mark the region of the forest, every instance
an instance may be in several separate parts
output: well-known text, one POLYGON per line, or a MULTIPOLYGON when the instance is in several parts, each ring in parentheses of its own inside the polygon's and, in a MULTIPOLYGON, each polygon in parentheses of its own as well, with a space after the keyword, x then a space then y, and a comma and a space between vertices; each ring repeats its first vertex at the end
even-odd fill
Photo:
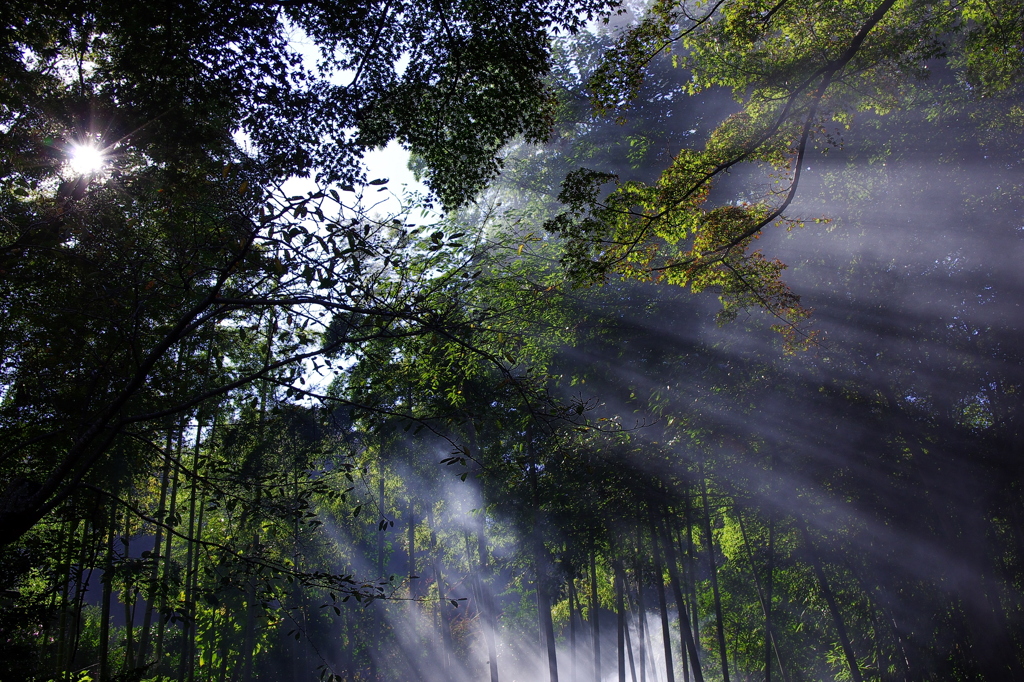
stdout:
POLYGON ((0 5, 0 595, 0 682, 59 682, 804 682, 1024 681, 1024 2, 998 0, 160 0, 144 3, 14 0, 0 5), (403 187, 368 170, 364 156, 391 143, 406 151, 418 184, 403 187))

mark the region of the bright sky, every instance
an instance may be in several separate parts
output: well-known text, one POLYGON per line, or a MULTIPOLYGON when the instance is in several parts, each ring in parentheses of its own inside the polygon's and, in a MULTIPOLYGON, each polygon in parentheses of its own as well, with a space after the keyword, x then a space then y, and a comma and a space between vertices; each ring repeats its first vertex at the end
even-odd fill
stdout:
POLYGON ((421 183, 415 180, 413 173, 408 168, 409 152, 403 149, 396 141, 392 141, 385 148, 378 148, 366 154, 363 161, 367 169, 367 178, 371 180, 377 178, 389 178, 391 182, 389 184, 393 191, 399 190, 402 185, 407 185, 410 190, 426 192, 426 187, 421 183))
MULTIPOLYGON (((364 155, 363 164, 367 171, 367 180, 389 178, 388 188, 391 192, 383 192, 373 200, 385 199, 379 207, 381 213, 398 209, 399 202, 391 195, 400 195, 405 191, 427 193, 426 186, 416 181, 408 166, 410 154, 395 141, 391 141, 386 147, 373 150, 364 155)), ((320 55, 319 50, 301 30, 293 26, 290 44, 302 57, 306 67, 315 71, 320 55)), ((307 192, 315 188, 309 180, 296 180, 289 182, 288 189, 296 194, 307 192)), ((351 72, 340 72, 333 75, 332 82, 339 84, 352 77, 351 72)))

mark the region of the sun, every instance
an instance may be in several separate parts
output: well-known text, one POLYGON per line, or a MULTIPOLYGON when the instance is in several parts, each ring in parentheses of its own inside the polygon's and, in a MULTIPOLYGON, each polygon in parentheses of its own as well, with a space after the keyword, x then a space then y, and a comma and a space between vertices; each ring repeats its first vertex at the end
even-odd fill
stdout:
POLYGON ((76 175, 93 175, 100 172, 107 162, 107 158, 103 150, 93 144, 79 144, 77 143, 70 146, 69 164, 71 171, 76 175))

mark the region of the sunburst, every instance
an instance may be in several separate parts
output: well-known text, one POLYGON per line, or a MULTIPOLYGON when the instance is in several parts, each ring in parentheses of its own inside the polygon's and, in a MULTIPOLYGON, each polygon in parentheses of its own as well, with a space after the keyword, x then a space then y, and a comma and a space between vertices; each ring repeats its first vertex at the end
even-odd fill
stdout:
POLYGON ((95 144, 91 143, 74 143, 69 150, 69 168, 75 175, 84 176, 97 174, 102 171, 108 161, 105 151, 95 144))

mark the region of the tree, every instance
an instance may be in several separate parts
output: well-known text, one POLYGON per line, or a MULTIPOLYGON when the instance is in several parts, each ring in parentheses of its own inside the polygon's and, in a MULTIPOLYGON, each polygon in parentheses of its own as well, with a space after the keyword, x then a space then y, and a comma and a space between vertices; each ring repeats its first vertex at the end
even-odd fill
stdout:
POLYGON ((11 183, 13 170, 25 183, 51 176, 68 144, 94 142, 110 153, 141 149, 156 163, 188 164, 201 160, 221 161, 233 152, 232 134, 245 132, 269 177, 281 178, 314 172, 326 183, 360 178, 358 155, 395 138, 428 161, 431 185, 448 205, 464 203, 497 171, 497 150, 515 134, 539 140, 546 135, 546 91, 542 78, 549 68, 548 31, 576 31, 604 2, 542 3, 363 3, 340 5, 311 2, 234 3, 186 1, 127 8, 117 3, 95 2, 61 6, 20 2, 5 8, 2 23, 5 33, 4 178, 11 183), (308 39, 319 53, 315 66, 302 59, 296 44, 308 39))
MULTIPOLYGON (((162 146, 126 143, 105 172, 58 181, 54 169, 10 165, 5 220, 0 426, 5 436, 8 526, 41 511, 30 500, 50 486, 50 511, 2 551, 0 637, 6 675, 47 681, 93 665, 107 678, 283 679, 318 671, 322 680, 567 676, 556 650, 559 626, 568 622, 574 660, 623 677, 639 650, 641 675, 665 665, 669 679, 1016 679, 1021 673, 1022 491, 1018 287, 1021 141, 1012 63, 991 48, 1013 42, 1014 8, 995 3, 947 8, 970 21, 945 35, 952 57, 927 63, 935 82, 902 79, 895 35, 921 36, 933 5, 722 4, 692 22, 670 6, 640 19, 602 70, 596 56, 609 39, 589 33, 556 47, 556 145, 509 147, 505 178, 472 208, 429 227, 364 209, 384 181, 302 194, 282 191, 270 156, 200 144, 178 163, 162 146), (778 64, 808 77, 843 54, 879 10, 883 13, 817 102, 838 121, 812 124, 799 182, 766 209, 829 217, 829 227, 762 240, 793 268, 786 280, 814 307, 827 341, 788 356, 757 314, 721 330, 709 323, 711 300, 641 280, 702 229, 740 220, 763 165, 736 163, 716 174, 706 198, 665 219, 694 219, 686 239, 612 247, 589 241, 606 223, 641 219, 579 204, 588 228, 566 241, 538 234, 553 210, 555 178, 581 163, 616 175, 635 197, 672 188, 657 177, 663 149, 697 141, 698 101, 670 91, 686 83, 751 84, 745 106, 765 109, 724 123, 709 149, 683 154, 698 165, 746 148, 728 136, 779 122, 766 81, 790 99, 796 90, 778 64), (603 99, 639 84, 630 77, 655 72, 620 123, 585 112, 584 87, 596 69, 603 99), (670 70, 668 58, 629 69, 661 22, 694 43, 679 59, 694 71, 670 70), (870 96, 880 76, 903 106, 844 117, 837 104, 870 96), (841 126, 842 145, 810 164, 815 136, 841 126), (557 261, 605 286, 574 289, 557 261), (730 202, 715 218, 702 206, 730 202)), ((727 307, 753 302, 785 316, 766 294, 773 280, 745 279, 739 246, 707 269, 725 268, 727 307)), ((799 134, 815 99, 799 93, 768 161, 799 157, 799 134)), ((592 191, 604 175, 577 173, 568 185, 592 191)), ((57 74, 46 92, 77 87, 57 74)))
POLYGON ((876 3, 734 2, 724 0, 692 8, 685 3, 659 2, 622 35, 590 82, 596 107, 612 112, 636 99, 657 54, 674 49, 673 61, 692 75, 686 90, 692 94, 728 87, 743 107, 717 127, 703 149, 683 148, 654 184, 632 181, 618 184, 601 199, 603 186, 617 179, 608 173, 581 168, 567 178, 560 197, 568 209, 546 225, 567 240, 566 266, 580 282, 599 281, 613 273, 645 279, 657 278, 699 291, 710 287, 721 292, 725 319, 747 306, 763 306, 780 319, 779 329, 794 342, 802 341, 795 327, 808 313, 781 279, 784 263, 767 259, 753 243, 767 226, 799 224, 786 217, 813 149, 834 147, 858 111, 884 114, 934 99, 941 108, 959 107, 1000 126, 1011 125, 1021 86, 1012 77, 1024 68, 1017 46, 1022 41, 1020 8, 1008 3, 946 5, 882 0, 876 3), (712 188, 742 163, 758 164, 768 176, 746 184, 738 194, 718 199, 712 188), (956 77, 955 85, 929 78, 936 63, 956 77))
POLYGON ((391 323, 419 325, 429 313, 413 308, 399 270, 409 265, 401 247, 391 248, 391 218, 376 221, 336 193, 290 197, 273 189, 287 177, 314 173, 325 182, 360 180, 359 153, 397 138, 427 161, 431 186, 447 206, 466 202, 496 170, 498 148, 516 133, 537 140, 545 135, 547 95, 541 78, 548 68, 548 30, 575 30, 601 3, 565 5, 478 3, 335 6, 298 2, 259 4, 188 2, 133 7, 101 2, 58 7, 25 3, 5 7, 3 143, 0 192, 5 212, 0 248, 3 294, 4 416, 2 543, 12 542, 74 491, 132 429, 163 429, 166 419, 302 362, 354 340, 398 333, 391 323), (221 371, 224 346, 258 328, 267 331, 266 359, 258 366, 221 371), (330 310, 360 321, 326 346, 318 348, 308 326, 330 310), (66 155, 90 146, 105 158, 105 167, 76 176, 67 168, 66 155), (321 51, 317 66, 306 66, 288 38, 304 33, 321 51), (246 134, 253 150, 245 153, 232 139, 246 134))

